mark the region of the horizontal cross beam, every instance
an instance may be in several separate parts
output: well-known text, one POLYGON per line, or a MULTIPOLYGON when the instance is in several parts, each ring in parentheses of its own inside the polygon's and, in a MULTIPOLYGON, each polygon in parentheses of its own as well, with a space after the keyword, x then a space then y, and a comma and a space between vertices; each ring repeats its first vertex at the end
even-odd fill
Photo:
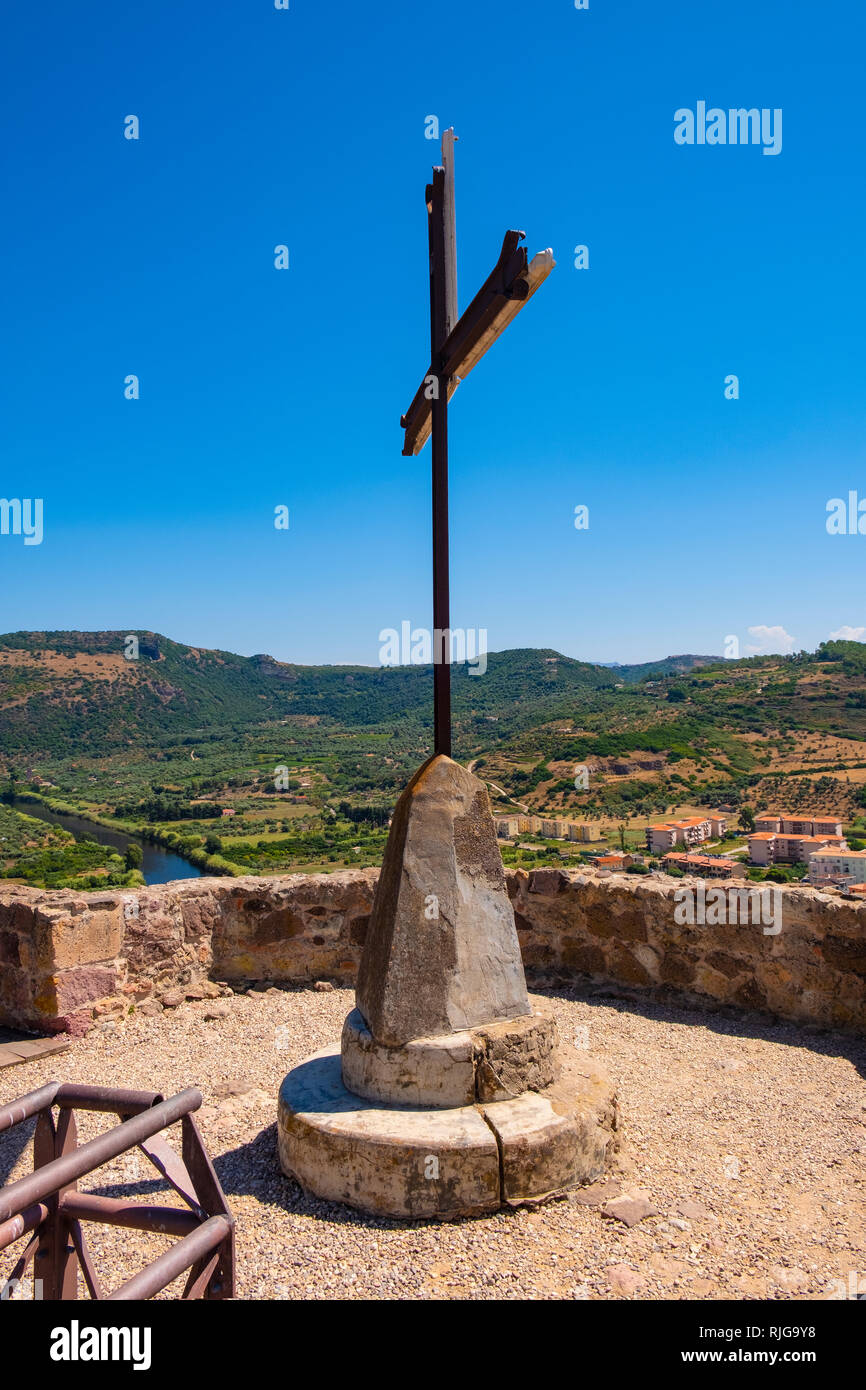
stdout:
POLYGON ((526 249, 519 244, 524 238, 524 232, 508 230, 496 265, 443 344, 438 361, 432 363, 401 423, 405 433, 403 456, 417 455, 430 436, 432 424, 432 402, 429 385, 430 378, 436 378, 436 390, 445 391, 449 400, 460 381, 465 378, 540 285, 555 264, 551 251, 540 252, 529 264, 526 249))

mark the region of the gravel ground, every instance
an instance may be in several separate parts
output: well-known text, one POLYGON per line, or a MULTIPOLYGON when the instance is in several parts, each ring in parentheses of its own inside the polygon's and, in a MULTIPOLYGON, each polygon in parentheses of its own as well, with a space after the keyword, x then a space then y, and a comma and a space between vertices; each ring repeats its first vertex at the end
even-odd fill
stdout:
MULTIPOLYGON (((340 1298, 827 1299, 857 1270, 866 1282, 866 1041, 720 1012, 696 1012, 575 990, 550 994, 564 1046, 585 1047, 604 1060, 617 1084, 624 1125, 622 1149, 609 1183, 543 1206, 448 1225, 383 1221, 309 1198, 277 1169, 275 1126, 276 1095, 283 1074, 307 1054, 339 1037, 343 1019, 355 1000, 349 990, 271 989, 221 1000, 226 1016, 207 1021, 213 1002, 190 1002, 156 1017, 131 1016, 120 1024, 104 1024, 62 1056, 0 1071, 0 1104, 55 1078, 173 1092, 194 1084, 205 1094, 199 1123, 238 1223, 238 1297, 255 1300, 340 1298), (630 1228, 601 1214, 600 1203, 620 1191, 644 1193, 656 1212, 630 1228)), ((162 1238, 88 1225, 87 1234, 103 1284, 110 1290, 169 1244, 162 1238)), ((87 1190, 180 1203, 144 1157, 136 1152, 106 1166, 80 1184, 87 1190)), ((0 1137, 0 1181, 24 1175, 30 1165, 31 1123, 0 1137)), ((81 1115, 80 1136, 87 1139, 106 1127, 108 1116, 81 1115)), ((0 1253, 0 1276, 8 1276, 20 1245, 0 1253)))

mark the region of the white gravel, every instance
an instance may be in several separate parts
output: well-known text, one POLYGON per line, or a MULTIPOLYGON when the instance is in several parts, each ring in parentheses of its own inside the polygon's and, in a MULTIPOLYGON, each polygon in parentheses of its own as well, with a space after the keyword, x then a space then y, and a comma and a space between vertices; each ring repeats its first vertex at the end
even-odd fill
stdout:
MULTIPOLYGON (((194 1084, 205 1094, 198 1121, 238 1222, 238 1296, 245 1299, 764 1298, 826 1299, 855 1270, 866 1280, 866 1041, 726 1014, 697 1012, 573 991, 551 994, 564 1045, 586 1047, 605 1062, 617 1084, 625 1127, 621 1154, 612 1177, 622 1191, 643 1193, 657 1212, 631 1228, 601 1215, 599 1200, 588 1206, 584 1192, 545 1206, 447 1225, 379 1220, 308 1197, 278 1170, 275 1133, 276 1095, 283 1074, 306 1055, 339 1037, 343 1019, 355 1000, 349 990, 288 989, 232 996, 225 1017, 207 1021, 208 1001, 100 1027, 62 1056, 0 1071, 0 1104, 53 1079, 160 1090, 167 1095, 194 1084)), ((161 1238, 89 1225, 86 1230, 103 1283, 112 1289, 168 1244, 161 1238)), ((83 1181, 82 1188, 180 1204, 142 1154, 132 1154, 83 1181)), ((0 1177, 7 1181, 30 1170, 31 1154, 14 1131, 0 1137, 0 1177)), ((86 1139, 110 1124, 109 1117, 83 1115, 79 1130, 86 1139)), ((0 1276, 8 1276, 20 1245, 0 1253, 0 1276)))

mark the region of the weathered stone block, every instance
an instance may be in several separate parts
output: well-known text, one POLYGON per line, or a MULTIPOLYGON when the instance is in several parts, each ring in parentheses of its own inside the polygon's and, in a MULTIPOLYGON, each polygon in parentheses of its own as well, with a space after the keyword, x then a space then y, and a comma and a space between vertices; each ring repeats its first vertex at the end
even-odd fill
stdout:
POLYGON ((540 1093, 527 1093, 516 1099, 482 1106, 483 1113, 496 1134, 501 1153, 503 1202, 513 1205, 544 1200, 577 1185, 592 1182, 603 1175, 616 1140, 617 1114, 616 1099, 604 1068, 585 1057, 579 1061, 565 1057, 558 1081, 540 1093))
POLYGON ((512 906, 505 889, 505 879, 485 786, 458 764, 440 755, 432 758, 416 773, 400 798, 394 814, 359 970, 356 1000, 375 1040, 393 1047, 418 1037, 445 1034, 530 1012, 512 906))
POLYGON ((553 896, 569 887, 569 879, 567 874, 563 871, 551 868, 544 868, 530 871, 528 878, 528 893, 553 896))
POLYGON ((557 1075, 556 1050, 556 1024, 551 1016, 536 1013, 529 1016, 488 1025, 472 1030, 475 1073, 475 1098, 479 1101, 497 1101, 516 1097, 527 1091, 540 1091, 552 1083, 557 1075))
POLYGON ((48 1015, 66 1015, 92 1002, 113 995, 118 985, 117 971, 112 967, 98 966, 79 966, 43 979, 40 993, 35 1001, 40 1013, 48 1015))
POLYGON ((541 1093, 524 1096, 517 1100, 450 1109, 386 1108, 351 1094, 342 1082, 339 1051, 336 1045, 315 1054, 286 1076, 279 1094, 278 1145, 282 1169, 319 1197, 390 1217, 448 1219, 493 1211, 503 1205, 539 1202, 602 1174, 609 1149, 615 1144, 616 1100, 603 1069, 585 1059, 567 1065, 568 1074, 541 1093))
POLYGON ((0 932, 0 965, 19 966, 21 962, 19 936, 10 932, 0 932))
POLYGON ((561 955, 562 963, 569 969, 588 975, 601 975, 605 973, 607 966, 606 958, 601 948, 594 944, 588 945, 567 937, 563 942, 561 955))
POLYGON ((419 1038, 398 1047, 389 1047, 375 1041, 358 1009, 354 1009, 345 1020, 341 1042, 342 1076, 345 1087, 359 1096, 389 1105, 420 1106, 431 1108, 451 1108, 473 1104, 475 1097, 475 1072, 473 1035, 467 1031, 430 1038, 419 1038))
POLYGON ((51 935, 52 966, 56 970, 63 970, 71 967, 113 960, 121 951, 124 933, 123 914, 118 904, 111 908, 94 911, 86 909, 72 916, 59 918, 55 921, 51 935))
POLYGON ((592 901, 585 909, 588 930, 593 936, 624 941, 647 941, 647 927, 645 915, 637 906, 627 902, 622 905, 612 896, 605 902, 592 901))

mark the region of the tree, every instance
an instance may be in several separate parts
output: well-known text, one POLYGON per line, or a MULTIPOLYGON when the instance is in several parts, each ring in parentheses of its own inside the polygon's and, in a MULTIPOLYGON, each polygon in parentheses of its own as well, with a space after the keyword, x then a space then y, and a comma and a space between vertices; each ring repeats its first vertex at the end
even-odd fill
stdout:
POLYGON ((211 833, 206 837, 204 847, 206 851, 209 855, 218 854, 222 853, 223 846, 221 838, 215 834, 211 833))
POLYGON ((125 862, 127 870, 135 870, 141 868, 143 861, 143 852, 141 846, 134 842, 130 842, 127 847, 125 857, 125 862))
POLYGON ((740 810, 738 819, 738 823, 741 829, 749 833, 754 832, 755 820, 755 814, 753 808, 748 805, 743 805, 740 810))

